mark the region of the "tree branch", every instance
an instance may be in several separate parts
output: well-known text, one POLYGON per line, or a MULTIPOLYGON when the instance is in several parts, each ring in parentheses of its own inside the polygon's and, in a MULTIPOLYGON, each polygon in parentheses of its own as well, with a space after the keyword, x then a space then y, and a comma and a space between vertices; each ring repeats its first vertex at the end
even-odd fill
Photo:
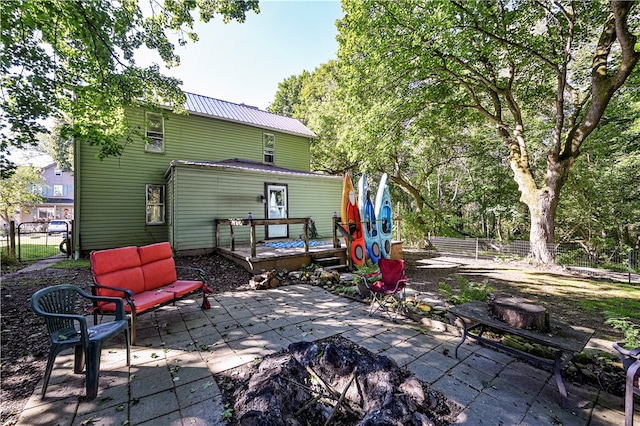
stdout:
MULTIPOLYGON (((500 42, 505 45, 510 46, 536 57, 543 63, 554 69, 558 66, 544 56, 539 52, 533 49, 527 47, 522 44, 497 35, 484 29, 476 22, 474 25, 466 27, 475 30, 495 40, 500 42)), ((451 2, 458 7, 462 11, 471 14, 473 14, 466 9, 460 2, 456 1, 451 2)))
POLYGON ((634 48, 637 37, 629 31, 628 20, 630 10, 637 5, 637 1, 611 0, 610 5, 610 13, 605 22, 594 53, 591 76, 592 81, 591 100, 589 107, 579 124, 568 132, 566 146, 560 156, 565 157, 578 155, 581 144, 596 127, 616 90, 620 88, 629 76, 640 60, 640 52, 636 52, 634 48), (609 65, 609 58, 613 44, 616 40, 620 43, 621 51, 620 65, 616 73, 610 74, 609 65))

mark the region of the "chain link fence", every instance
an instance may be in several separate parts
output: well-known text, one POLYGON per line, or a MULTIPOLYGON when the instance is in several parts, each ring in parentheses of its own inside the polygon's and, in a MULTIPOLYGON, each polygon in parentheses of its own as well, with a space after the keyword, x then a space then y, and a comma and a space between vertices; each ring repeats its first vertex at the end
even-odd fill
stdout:
MULTIPOLYGON (((558 244, 550 244, 548 247, 558 265, 573 267, 603 269, 620 272, 640 273, 640 250, 634 250, 622 253, 618 250, 604 251, 589 250, 577 243, 560 243, 558 244)), ((477 238, 459 238, 430 236, 429 240, 438 252, 489 260, 508 257, 525 258, 530 257, 530 241, 512 241, 507 243, 496 240, 477 238)))

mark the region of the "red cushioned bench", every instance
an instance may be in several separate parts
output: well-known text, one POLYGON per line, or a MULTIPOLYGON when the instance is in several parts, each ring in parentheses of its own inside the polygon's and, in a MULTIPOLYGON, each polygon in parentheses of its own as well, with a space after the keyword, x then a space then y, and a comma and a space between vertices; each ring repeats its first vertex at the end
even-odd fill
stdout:
MULTIPOLYGON (((204 271, 198 268, 176 267, 171 247, 168 241, 139 247, 133 246, 91 252, 90 259, 94 283, 91 287, 93 295, 102 296, 120 297, 125 299, 125 309, 131 318, 131 344, 135 343, 136 332, 135 328, 137 315, 151 310, 157 307, 174 301, 197 290, 203 290, 203 308, 209 305, 205 294, 212 291, 204 284, 204 271), (193 271, 199 275, 200 280, 178 280, 177 269, 193 271)), ((98 302, 94 306, 93 311, 96 324, 98 315, 115 313, 115 303, 98 302)))

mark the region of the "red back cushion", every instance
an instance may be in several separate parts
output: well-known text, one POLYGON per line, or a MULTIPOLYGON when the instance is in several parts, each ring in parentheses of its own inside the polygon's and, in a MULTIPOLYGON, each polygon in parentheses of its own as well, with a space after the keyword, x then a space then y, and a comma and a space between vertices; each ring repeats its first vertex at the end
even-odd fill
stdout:
MULTIPOLYGON (((138 253, 137 247, 132 246, 113 249, 97 251, 91 253, 90 258, 92 271, 95 282, 102 285, 123 288, 131 290, 135 293, 141 293, 144 289, 144 278, 140 264, 140 259, 138 253)), ((104 296, 112 296, 123 297, 123 293, 105 289, 98 289, 96 294, 104 296)))
POLYGON ((139 254, 141 265, 144 265, 156 261, 169 258, 172 258, 173 255, 171 247, 169 242, 164 242, 138 247, 137 249, 139 254))
MULTIPOLYGON (((135 268, 130 268, 94 276, 95 281, 99 284, 106 286, 123 288, 133 291, 135 295, 142 292, 145 290, 143 273, 141 267, 133 267, 135 268)), ((96 289, 97 295, 106 296, 124 297, 123 293, 106 289, 96 289)))
POLYGON ((167 242, 163 242, 140 247, 139 246, 138 250, 141 261, 145 284, 145 290, 152 290, 172 283, 177 280, 177 274, 170 244, 167 242))
POLYGON ((90 258, 92 271, 94 275, 101 275, 109 272, 136 267, 141 265, 137 247, 133 246, 125 247, 113 249, 97 251, 92 252, 90 258))
POLYGON ((145 290, 153 290, 166 285, 173 283, 177 280, 177 274, 173 258, 169 258, 156 261, 142 266, 141 268, 143 272, 145 284, 145 290))

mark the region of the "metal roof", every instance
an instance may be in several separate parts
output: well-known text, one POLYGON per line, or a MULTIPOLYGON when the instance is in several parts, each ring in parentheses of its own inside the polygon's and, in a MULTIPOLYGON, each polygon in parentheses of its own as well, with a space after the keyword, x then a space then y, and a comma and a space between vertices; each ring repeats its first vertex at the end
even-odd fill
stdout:
POLYGON ((317 135, 296 119, 266 112, 255 107, 242 104, 238 104, 191 93, 185 91, 186 99, 185 109, 191 113, 212 117, 228 121, 236 122, 262 128, 275 130, 281 132, 313 138, 317 137, 317 135))
POLYGON ((217 161, 179 160, 171 160, 169 170, 165 173, 165 177, 168 176, 171 167, 188 165, 193 166, 219 168, 237 169, 264 172, 279 174, 294 175, 313 177, 334 178, 342 179, 342 176, 336 176, 311 172, 295 170, 280 167, 270 164, 262 163, 250 160, 238 158, 225 159, 227 160, 217 161))

